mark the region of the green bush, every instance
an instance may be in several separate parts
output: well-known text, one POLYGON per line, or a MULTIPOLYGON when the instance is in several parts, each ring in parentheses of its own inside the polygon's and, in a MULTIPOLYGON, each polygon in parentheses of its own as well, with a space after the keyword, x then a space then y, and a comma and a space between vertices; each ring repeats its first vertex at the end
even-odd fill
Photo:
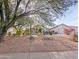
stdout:
POLYGON ((28 35, 32 34, 32 30, 31 32, 30 29, 27 29, 24 31, 24 35, 28 35))

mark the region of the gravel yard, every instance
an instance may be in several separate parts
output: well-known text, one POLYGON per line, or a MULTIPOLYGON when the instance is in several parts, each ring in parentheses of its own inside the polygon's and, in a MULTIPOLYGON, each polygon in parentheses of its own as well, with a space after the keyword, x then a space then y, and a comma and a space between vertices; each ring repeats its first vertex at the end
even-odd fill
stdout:
POLYGON ((36 36, 31 40, 30 41, 29 36, 23 36, 17 37, 19 36, 11 37, 13 36, 9 37, 5 37, 3 42, 1 43, 0 44, 0 54, 5 53, 21 53, 34 52, 50 52, 63 51, 77 51, 78 47, 77 49, 77 44, 79 43, 69 40, 69 38, 67 38, 67 36, 62 37, 60 34, 60 36, 56 35, 58 36, 54 35, 56 36, 52 35, 53 36, 46 35, 48 36, 38 36, 40 37, 36 36))

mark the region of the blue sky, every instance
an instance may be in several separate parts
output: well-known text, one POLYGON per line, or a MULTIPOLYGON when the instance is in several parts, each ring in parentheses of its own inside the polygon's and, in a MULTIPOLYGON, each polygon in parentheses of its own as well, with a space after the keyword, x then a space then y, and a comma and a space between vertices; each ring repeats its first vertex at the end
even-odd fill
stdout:
POLYGON ((56 20, 54 23, 58 25, 62 23, 65 24, 73 26, 77 26, 78 24, 78 5, 76 4, 75 6, 71 6, 68 11, 65 12, 65 16, 61 17, 61 18, 56 20))

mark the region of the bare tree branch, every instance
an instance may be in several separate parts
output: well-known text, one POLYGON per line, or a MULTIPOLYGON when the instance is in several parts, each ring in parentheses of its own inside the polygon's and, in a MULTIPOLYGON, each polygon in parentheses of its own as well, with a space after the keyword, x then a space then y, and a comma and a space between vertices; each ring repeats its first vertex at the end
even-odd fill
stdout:
POLYGON ((13 17, 11 21, 7 24, 7 28, 11 27, 15 22, 16 21, 15 17, 16 19, 16 14, 21 1, 23 0, 19 0, 18 2, 17 0, 17 5, 16 5, 13 17))
MULTIPOLYGON (((42 10, 46 8, 42 8, 35 10, 31 10, 27 12, 25 12, 16 17, 16 19, 22 18, 22 17, 34 14, 36 14, 40 13, 40 10, 42 10)), ((47 7, 46 9, 48 9, 47 7)))
POLYGON ((30 2, 30 0, 28 0, 28 1, 25 7, 25 13, 26 11, 26 10, 30 2))

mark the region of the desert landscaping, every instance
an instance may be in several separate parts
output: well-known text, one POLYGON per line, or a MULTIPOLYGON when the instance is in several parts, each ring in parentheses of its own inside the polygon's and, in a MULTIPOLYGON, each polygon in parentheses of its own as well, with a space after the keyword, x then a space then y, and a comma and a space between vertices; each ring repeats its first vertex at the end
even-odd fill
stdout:
POLYGON ((0 0, 0 59, 78 59, 78 23, 77 19, 78 17, 77 12, 78 14, 78 1, 76 0, 0 0))
POLYGON ((23 53, 32 52, 47 52, 60 51, 77 51, 78 47, 77 43, 78 45, 78 43, 74 41, 71 40, 68 36, 69 35, 45 35, 41 36, 33 35, 33 39, 32 37, 31 41, 29 36, 19 36, 21 37, 15 36, 16 37, 13 36, 9 37, 5 37, 4 40, 4 42, 0 43, 0 53, 11 53, 18 52, 19 54, 19 52, 23 53))

